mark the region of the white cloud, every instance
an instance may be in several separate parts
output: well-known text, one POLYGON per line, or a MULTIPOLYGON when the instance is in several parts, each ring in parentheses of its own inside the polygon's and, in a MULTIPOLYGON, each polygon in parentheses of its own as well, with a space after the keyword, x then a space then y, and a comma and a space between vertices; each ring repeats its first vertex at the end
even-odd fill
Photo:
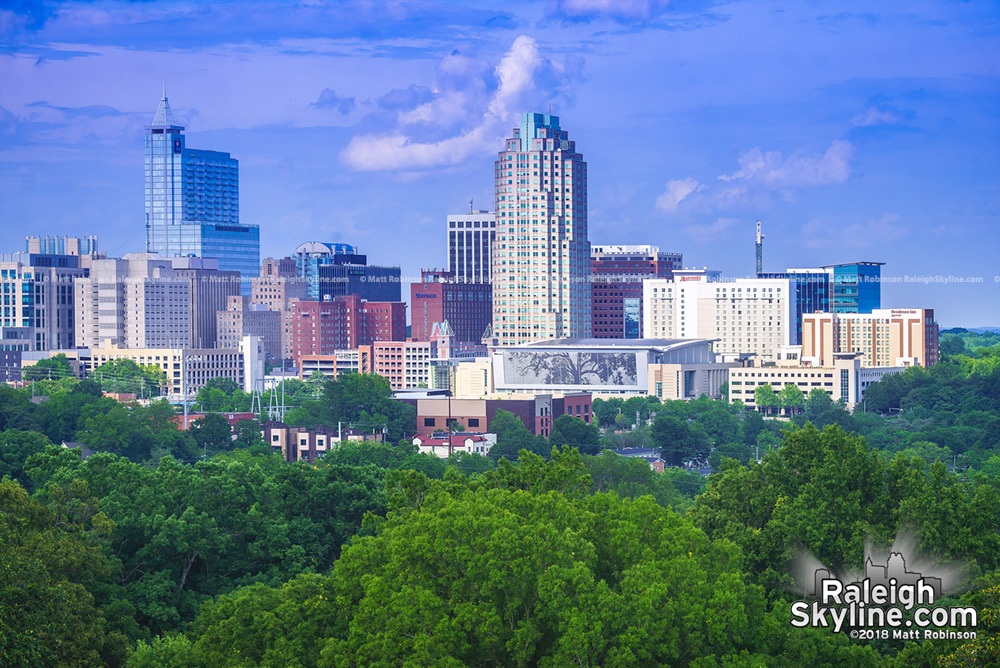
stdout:
POLYGON ((854 150, 849 141, 835 139, 823 155, 796 153, 785 159, 780 152, 774 151, 763 152, 757 147, 740 155, 739 159, 740 169, 731 175, 723 175, 718 178, 725 181, 756 183, 772 189, 785 190, 805 186, 833 184, 845 182, 851 173, 850 162, 854 150))
POLYGON ((545 58, 533 38, 523 35, 517 38, 494 70, 497 87, 486 103, 483 95, 462 90, 466 82, 482 82, 484 77, 478 73, 477 61, 462 57, 448 56, 439 69, 439 77, 448 88, 435 90, 435 98, 411 111, 401 113, 398 120, 402 126, 424 123, 454 133, 439 140, 418 140, 401 127, 387 134, 355 136, 341 153, 341 158, 348 166, 361 171, 404 169, 409 170, 457 164, 473 155, 493 153, 500 146, 511 117, 558 96, 565 96, 568 80, 572 77, 565 66, 545 58), (456 132, 450 128, 467 118, 479 118, 475 125, 456 132), (483 105, 478 115, 473 108, 478 102, 483 105))
POLYGON ((552 0, 546 10, 547 16, 575 20, 588 20, 602 18, 609 18, 620 21, 626 21, 647 20, 661 13, 667 9, 669 3, 665 0, 552 0))
POLYGON ((687 178, 676 180, 671 180, 667 182, 664 192, 657 197, 656 204, 658 210, 671 212, 677 210, 679 203, 693 193, 702 190, 706 187, 691 176, 687 178))
POLYGON ((881 110, 875 107, 869 107, 852 119, 852 126, 857 127, 866 127, 884 124, 895 124, 900 120, 899 116, 895 113, 885 110, 881 110))

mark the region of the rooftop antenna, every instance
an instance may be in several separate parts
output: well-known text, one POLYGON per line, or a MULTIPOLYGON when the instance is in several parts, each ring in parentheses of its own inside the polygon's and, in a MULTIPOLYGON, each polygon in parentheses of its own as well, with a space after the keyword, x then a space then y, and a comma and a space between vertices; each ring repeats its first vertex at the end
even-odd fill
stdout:
POLYGON ((163 93, 162 97, 165 101, 167 97, 165 89, 165 81, 163 81, 163 89, 162 87, 163 93))
POLYGON ((470 204, 470 214, 473 214, 474 212, 473 203, 474 205, 474 198, 470 198, 469 202, 470 204))
POLYGON ((758 219, 756 223, 756 273, 759 278, 762 272, 762 243, 764 238, 761 227, 761 221, 758 219))

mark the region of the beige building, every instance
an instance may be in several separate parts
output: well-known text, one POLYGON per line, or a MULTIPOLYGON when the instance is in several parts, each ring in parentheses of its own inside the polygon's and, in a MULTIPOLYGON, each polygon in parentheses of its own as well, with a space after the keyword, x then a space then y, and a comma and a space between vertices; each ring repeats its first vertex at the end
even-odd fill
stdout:
POLYGON ((280 353, 281 359, 292 359, 294 355, 294 340, 293 331, 295 302, 306 300, 306 282, 299 277, 295 260, 288 257, 277 259, 268 257, 264 259, 261 265, 260 276, 252 279, 251 296, 252 303, 265 305, 268 309, 282 313, 280 353))
POLYGON ((190 300, 191 294, 189 282, 175 278, 172 262, 150 253, 127 254, 123 259, 103 259, 92 262, 89 276, 75 279, 75 296, 77 312, 76 331, 76 347, 98 348, 108 339, 112 345, 128 348, 155 348, 188 345, 191 340, 190 300))
POLYGON ((281 340, 282 314, 277 311, 270 311, 265 305, 251 303, 248 297, 237 295, 229 297, 226 310, 217 312, 217 347, 236 347, 245 336, 254 336, 260 338, 263 351, 267 358, 273 361, 281 359, 281 340))
POLYGON ((393 390, 402 390, 428 387, 431 361, 437 357, 437 344, 433 341, 377 341, 368 346, 358 346, 359 354, 371 360, 371 371, 388 379, 393 390))
POLYGON ((674 270, 672 279, 647 279, 643 281, 643 334, 654 339, 691 338, 714 339, 713 352, 728 354, 755 354, 759 363, 775 361, 780 348, 791 344, 796 324, 794 287, 789 279, 740 279, 724 282, 718 280, 718 272, 703 270, 674 270))
POLYGON ((559 337, 587 337, 591 336, 590 256, 587 215, 587 165, 556 116, 533 113, 521 114, 520 125, 507 140, 495 163, 495 235, 492 247, 493 329, 501 344, 513 345, 559 337))
POLYGON ((856 353, 834 353, 830 365, 813 366, 800 364, 801 346, 790 346, 783 349, 775 366, 733 368, 729 370, 730 402, 741 401, 747 406, 756 409, 755 395, 756 387, 769 383, 776 394, 788 384, 794 384, 805 396, 814 389, 819 389, 829 395, 833 401, 843 400, 848 409, 852 409, 864 400, 864 393, 868 386, 886 376, 903 372, 905 367, 890 367, 868 368, 862 366, 861 356, 856 353))
POLYGON ((938 327, 932 309, 875 309, 869 314, 837 313, 815 313, 802 315, 802 359, 818 365, 829 365, 837 353, 860 353, 863 367, 879 367, 932 366, 939 361, 938 327))

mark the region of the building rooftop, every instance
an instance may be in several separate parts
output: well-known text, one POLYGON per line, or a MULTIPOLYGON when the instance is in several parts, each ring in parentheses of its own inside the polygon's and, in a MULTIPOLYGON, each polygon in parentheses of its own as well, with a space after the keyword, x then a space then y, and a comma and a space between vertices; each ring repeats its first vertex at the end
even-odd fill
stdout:
POLYGON ((688 339, 609 339, 587 338, 558 338, 541 340, 512 346, 503 346, 507 348, 591 348, 656 349, 674 349, 686 346, 707 344, 719 340, 702 338, 688 339))

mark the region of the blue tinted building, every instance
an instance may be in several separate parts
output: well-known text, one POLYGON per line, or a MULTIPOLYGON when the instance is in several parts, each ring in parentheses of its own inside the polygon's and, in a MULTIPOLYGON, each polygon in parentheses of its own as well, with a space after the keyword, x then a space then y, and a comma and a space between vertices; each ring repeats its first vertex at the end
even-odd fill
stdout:
POLYGON ((296 248, 294 256, 300 277, 304 279, 308 299, 320 301, 338 296, 357 295, 368 301, 401 301, 401 271, 399 267, 367 265, 367 255, 359 254, 354 246, 341 243, 326 243, 313 241, 302 244, 296 248))
POLYGON ((880 273, 882 262, 865 262, 826 265, 824 269, 832 270, 832 312, 837 313, 855 313, 868 314, 881 307, 880 273))
POLYGON ((167 257, 191 256, 218 259, 220 270, 241 272, 243 291, 249 294, 250 286, 248 278, 258 276, 260 260, 258 226, 240 224, 238 162, 227 153, 187 148, 183 133, 184 127, 176 124, 165 95, 147 131, 145 142, 145 208, 146 250, 167 257))
POLYGON ((802 315, 806 313, 823 312, 829 312, 832 297, 831 280, 831 274, 824 269, 790 269, 785 272, 763 272, 758 274, 758 278, 785 279, 790 280, 795 291, 795 313, 796 321, 794 334, 791 338, 793 344, 800 344, 802 340, 802 315))

